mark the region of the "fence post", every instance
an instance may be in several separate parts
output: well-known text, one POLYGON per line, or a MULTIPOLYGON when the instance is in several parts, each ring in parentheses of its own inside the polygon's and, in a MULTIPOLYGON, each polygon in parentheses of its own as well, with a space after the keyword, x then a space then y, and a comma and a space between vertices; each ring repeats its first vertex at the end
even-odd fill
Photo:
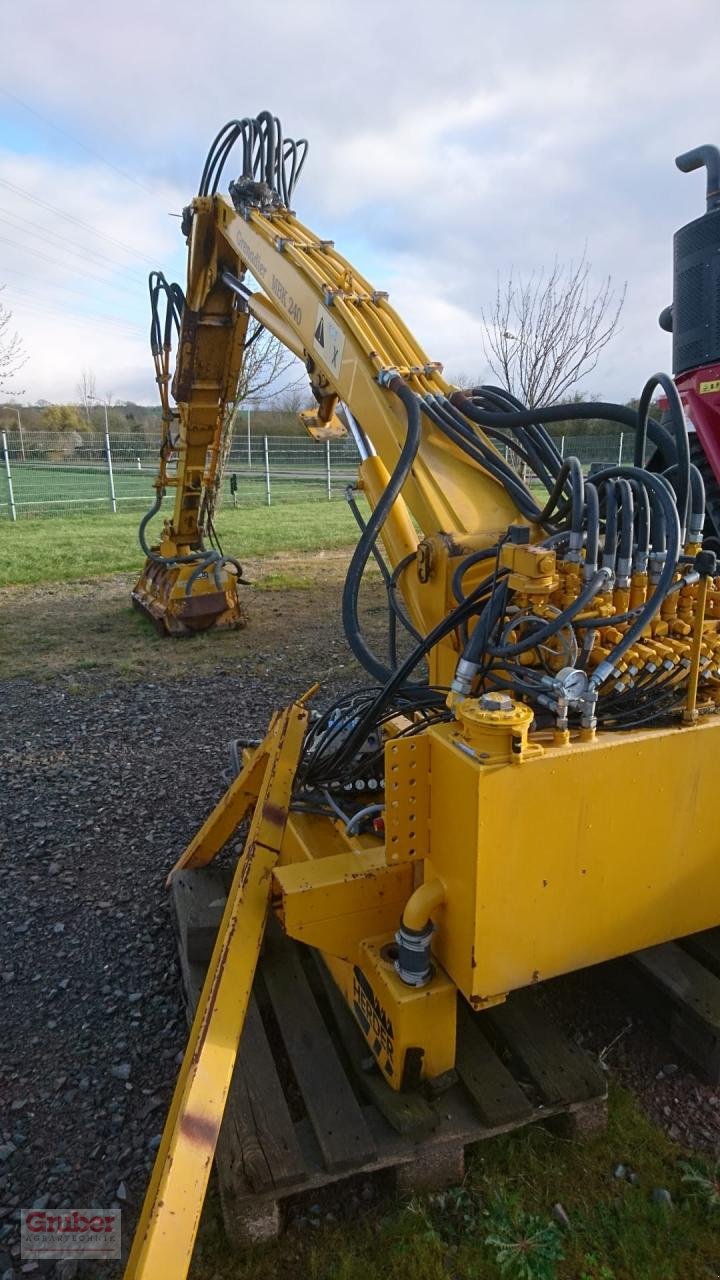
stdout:
POLYGON ((565 435, 562 435, 560 442, 560 455, 564 460, 565 444, 565 435))
POLYGON ((326 447, 326 477, 327 497, 330 501, 332 497, 331 472, 330 439, 325 441, 326 447))
POLYGON ((271 486, 269 460, 268 437, 264 435, 264 457, 265 471, 266 493, 266 503, 269 507, 271 504, 271 486))
POLYGON ((110 443, 109 432, 106 425, 105 436, 105 446, 108 469, 109 485, 111 508, 113 513, 117 513, 117 507, 110 443))
POLYGON ((618 465, 622 464, 623 447, 624 439, 624 432, 620 432, 619 440, 618 461, 618 465))
POLYGON ((11 519, 14 523, 17 519, 17 513, 15 503, 10 464, 6 432, 2 431, 2 442, 5 461, 6 473, 8 487, 10 514, 11 519))

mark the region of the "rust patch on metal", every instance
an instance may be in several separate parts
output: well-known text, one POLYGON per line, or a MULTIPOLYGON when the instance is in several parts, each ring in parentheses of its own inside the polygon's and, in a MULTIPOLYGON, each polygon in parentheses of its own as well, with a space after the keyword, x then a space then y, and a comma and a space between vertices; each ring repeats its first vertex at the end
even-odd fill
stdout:
POLYGON ((194 1145, 209 1148, 214 1148, 220 1126, 198 1116, 186 1113, 182 1117, 180 1123, 180 1132, 194 1145))
POLYGON ((275 826, 282 826, 286 819, 286 810, 282 807, 267 800, 263 805, 262 810, 262 818, 275 826))

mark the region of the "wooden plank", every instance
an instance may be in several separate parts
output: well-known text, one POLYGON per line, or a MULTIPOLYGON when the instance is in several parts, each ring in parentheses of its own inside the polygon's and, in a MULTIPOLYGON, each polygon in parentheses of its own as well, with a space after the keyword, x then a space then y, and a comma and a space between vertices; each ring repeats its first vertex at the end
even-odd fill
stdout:
POLYGON ((397 1132, 421 1137, 432 1131, 438 1125, 438 1115, 418 1091, 398 1092, 390 1087, 377 1066, 367 1071, 365 1065, 372 1053, 354 1018, 318 954, 313 953, 316 968, 338 1032, 352 1070, 361 1090, 397 1132))
POLYGON ((267 936, 262 973, 285 1046, 327 1169, 340 1170, 371 1161, 376 1155, 375 1145, 311 991, 294 944, 283 938, 278 929, 267 936))
POLYGON ((205 917, 212 918, 218 899, 224 902, 227 896, 224 875, 214 867, 203 870, 190 870, 176 873, 170 883, 170 902, 174 925, 178 941, 179 956, 189 1022, 191 1023, 203 983, 210 956, 202 963, 190 957, 187 943, 189 925, 197 925, 205 917))
MULTIPOLYGON (((250 1000, 219 1139, 216 1161, 225 1202, 242 1194, 304 1181, 307 1176, 289 1112, 254 996, 250 1000)), ((188 1007, 188 1018, 192 1020, 208 963, 200 963, 188 953, 191 930, 204 930, 217 914, 218 904, 225 902, 227 875, 215 867, 177 872, 171 882, 171 899, 179 943, 180 961, 188 1007)))
POLYGON ((671 999, 695 1014, 698 1018, 720 1032, 720 981, 692 956, 675 943, 667 943, 635 953, 631 958, 634 963, 668 994, 671 999))
POLYGON ((458 1002, 458 1030, 456 1060, 456 1071, 471 1096, 484 1122, 490 1127, 510 1123, 521 1124, 533 1116, 533 1105, 489 1044, 478 1022, 473 1016, 463 1000, 458 1002))
POLYGON ((670 943, 636 953, 630 958, 632 966, 660 1000, 668 1006, 660 1014, 673 1044, 702 1071, 713 1084, 720 1084, 720 979, 678 944, 670 943))
POLYGON ((240 1198, 249 1194, 304 1181, 307 1175, 294 1128, 255 998, 250 1003, 241 1041, 238 1060, 229 1095, 216 1160, 220 1181, 228 1195, 240 1198))
POLYGON ((714 928, 680 939, 681 947, 715 976, 720 978, 720 929, 714 928))
POLYGON ((605 1096, 607 1088, 605 1077, 587 1054, 557 1029, 537 1002, 530 990, 515 991, 506 1002, 476 1015, 482 1028, 487 1018, 491 1027, 526 1070, 548 1104, 572 1103, 605 1096))

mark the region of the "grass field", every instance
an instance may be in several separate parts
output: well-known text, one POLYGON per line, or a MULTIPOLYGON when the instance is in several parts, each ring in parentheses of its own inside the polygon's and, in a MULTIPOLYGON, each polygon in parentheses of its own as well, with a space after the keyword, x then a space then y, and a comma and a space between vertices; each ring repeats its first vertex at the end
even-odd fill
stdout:
MULTIPOLYGON (((108 512, 36 518, 3 524, 1 528, 0 586, 74 581, 112 573, 139 571, 144 560, 137 538, 139 511, 122 511, 114 515, 108 512)), ((222 509, 217 518, 217 529, 225 551, 236 556, 260 556, 283 550, 304 551, 324 550, 351 544, 355 539, 357 527, 345 502, 310 501, 288 503, 270 507, 222 509)), ((154 528, 159 531, 159 519, 154 528)))
MULTIPOLYGON (((103 465, 24 464, 12 461, 13 498, 18 517, 61 514, 76 511, 112 511, 109 476, 103 465)), ((318 452, 317 465, 271 462, 271 495, 274 503, 326 497, 326 479, 323 454, 318 452)), ((152 484, 156 469, 147 465, 140 472, 131 462, 114 467, 113 475, 116 505, 120 511, 130 508, 140 510, 149 506, 154 496, 152 484)), ((238 484, 237 495, 242 507, 267 505, 266 479, 261 462, 251 474, 239 467, 236 472, 238 484)), ((0 466, 0 521, 10 518, 11 512, 7 476, 4 466, 0 466)), ((354 475, 354 468, 347 466, 334 470, 334 496, 340 497, 345 483, 354 475)), ((225 491, 229 494, 229 476, 225 476, 225 491)))

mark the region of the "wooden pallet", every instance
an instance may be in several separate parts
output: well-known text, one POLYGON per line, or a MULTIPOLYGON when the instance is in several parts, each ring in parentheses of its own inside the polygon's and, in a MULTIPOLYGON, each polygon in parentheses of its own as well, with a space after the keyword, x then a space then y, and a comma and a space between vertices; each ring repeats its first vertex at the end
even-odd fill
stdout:
POLYGON ((609 966, 611 977, 620 991, 643 1015, 666 1035, 677 1050, 712 1084, 720 1085, 720 929, 716 928, 698 933, 675 942, 648 948, 609 966))
MULTIPOLYGON (((225 1227, 233 1244, 272 1239, 281 1231, 281 1204, 287 1197, 310 1193, 352 1176, 390 1172, 396 1190, 433 1189, 462 1182, 466 1146, 535 1121, 551 1121, 569 1134, 595 1131, 606 1122, 606 1080, 600 1069, 547 1019, 531 992, 516 993, 503 1005, 475 1016, 463 1003, 459 1013, 457 1068, 440 1092, 427 1089, 397 1095, 385 1082, 354 1019, 316 955, 270 927, 256 979, 218 1145, 216 1162, 225 1227)), ((212 867, 174 875, 171 895, 188 1017, 192 1018, 225 899, 227 878, 212 867)))

